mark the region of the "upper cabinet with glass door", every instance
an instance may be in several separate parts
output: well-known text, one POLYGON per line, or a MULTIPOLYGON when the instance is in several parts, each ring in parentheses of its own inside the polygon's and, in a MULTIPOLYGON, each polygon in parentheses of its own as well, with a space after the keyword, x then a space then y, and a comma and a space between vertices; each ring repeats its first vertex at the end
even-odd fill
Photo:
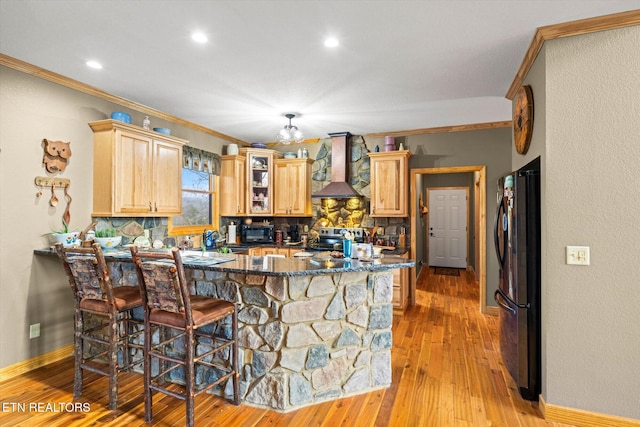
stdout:
POLYGON ((273 174, 274 170, 273 158, 281 158, 283 154, 276 151, 265 149, 248 149, 240 149, 240 154, 246 157, 247 185, 247 198, 246 214, 253 216, 272 216, 274 212, 273 206, 274 178, 273 174))

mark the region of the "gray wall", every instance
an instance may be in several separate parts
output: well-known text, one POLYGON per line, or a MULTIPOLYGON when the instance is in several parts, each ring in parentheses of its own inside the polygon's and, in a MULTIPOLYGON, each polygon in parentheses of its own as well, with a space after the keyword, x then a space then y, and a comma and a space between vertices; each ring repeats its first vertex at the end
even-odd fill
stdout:
MULTIPOLYGON (((50 245, 48 239, 42 235, 60 227, 62 215, 66 206, 62 191, 58 189, 57 196, 61 201, 55 208, 47 205, 52 191, 44 191, 44 197, 36 198, 35 176, 48 176, 42 165, 43 150, 41 142, 43 138, 66 141, 71 141, 72 156, 65 171, 57 176, 71 179, 70 194, 73 199, 71 209, 71 227, 79 231, 91 223, 92 194, 93 134, 87 122, 108 118, 113 110, 125 110, 131 114, 133 123, 141 125, 145 114, 123 108, 110 102, 1 66, 0 68, 0 215, 0 368, 70 345, 73 337, 73 307, 71 290, 57 258, 34 256, 32 250, 50 245), (29 324, 41 323, 41 337, 29 340, 29 324)), ((170 128, 175 136, 189 140, 191 146, 220 154, 226 142, 219 138, 150 116, 152 126, 170 128)))
MULTIPOLYGON (((512 132, 511 128, 492 129, 447 133, 417 135, 404 137, 404 146, 412 152, 412 156, 409 161, 410 169, 451 167, 458 166, 486 166, 486 232, 487 240, 485 244, 487 262, 486 271, 487 285, 486 304, 496 306, 492 296, 498 285, 498 263, 494 255, 495 251, 493 240, 493 219, 495 212, 495 196, 497 179, 513 170, 511 163, 512 132)), ((426 237, 424 232, 417 232, 416 237, 416 246, 424 251, 426 237)), ((376 139, 367 140, 368 147, 374 147, 377 143, 382 147, 384 143, 384 138, 376 139)), ((423 178, 422 189, 426 186, 426 178, 423 178)), ((469 173, 469 178, 473 183, 473 174, 469 173)))
POLYGON ((640 241, 640 202, 637 177, 640 162, 640 26, 547 41, 524 83, 532 86, 535 104, 535 117, 532 147, 526 156, 513 155, 514 169, 522 166, 538 154, 542 154, 542 243, 543 393, 546 403, 590 411, 640 419, 640 266, 637 248, 640 241), (591 246, 591 266, 565 265, 565 248, 569 245, 591 246))

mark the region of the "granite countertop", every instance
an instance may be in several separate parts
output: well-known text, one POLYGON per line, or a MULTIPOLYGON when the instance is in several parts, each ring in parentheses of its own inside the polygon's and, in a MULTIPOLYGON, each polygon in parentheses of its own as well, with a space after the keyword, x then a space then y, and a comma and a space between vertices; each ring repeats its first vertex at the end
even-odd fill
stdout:
MULTIPOLYGON (((312 247, 305 247, 300 245, 290 244, 280 244, 280 245, 273 243, 248 243, 244 244, 229 244, 224 246, 230 248, 234 252, 238 252, 247 250, 251 248, 258 247, 275 247, 280 248, 299 249, 311 252, 323 252, 328 250, 312 247)), ((388 249, 383 249, 382 253, 386 255, 403 255, 409 251, 410 247, 396 247, 392 250, 388 249)))
MULTIPOLYGON (((392 255, 385 255, 381 257, 367 260, 332 258, 328 252, 309 252, 311 256, 286 258, 253 256, 234 254, 221 254, 214 252, 206 252, 204 257, 200 251, 183 251, 182 255, 185 268, 198 269, 246 274, 250 273, 271 276, 302 276, 307 275, 365 271, 380 271, 398 268, 407 268, 415 266, 415 261, 392 255)), ((131 255, 128 249, 119 248, 115 250, 105 250, 104 254, 107 261, 131 261, 131 255)), ((55 250, 48 248, 33 251, 38 255, 52 255, 57 256, 55 250)))

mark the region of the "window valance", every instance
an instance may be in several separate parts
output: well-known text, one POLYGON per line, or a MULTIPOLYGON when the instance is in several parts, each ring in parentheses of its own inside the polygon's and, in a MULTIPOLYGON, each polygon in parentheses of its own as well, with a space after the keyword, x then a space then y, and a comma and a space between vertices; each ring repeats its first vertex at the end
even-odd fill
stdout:
POLYGON ((183 168, 198 171, 207 172, 214 175, 219 175, 220 171, 220 155, 192 147, 184 146, 183 149, 183 168))

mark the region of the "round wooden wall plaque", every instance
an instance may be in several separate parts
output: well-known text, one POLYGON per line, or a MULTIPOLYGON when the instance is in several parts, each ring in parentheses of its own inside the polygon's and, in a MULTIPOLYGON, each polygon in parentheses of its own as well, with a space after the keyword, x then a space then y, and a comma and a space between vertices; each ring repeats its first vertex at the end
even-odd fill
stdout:
POLYGON ((530 85, 520 87, 514 100, 513 126, 514 136, 514 143, 516 150, 519 154, 525 154, 528 150, 531 141, 531 137, 533 129, 534 108, 532 91, 530 85))

